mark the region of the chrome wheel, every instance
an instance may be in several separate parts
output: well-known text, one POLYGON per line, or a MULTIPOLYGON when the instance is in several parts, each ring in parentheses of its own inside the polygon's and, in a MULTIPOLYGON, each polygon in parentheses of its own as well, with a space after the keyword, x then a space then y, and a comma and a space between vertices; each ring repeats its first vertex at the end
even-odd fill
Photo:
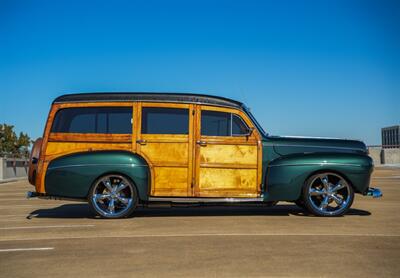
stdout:
POLYGON ((323 216, 333 216, 342 215, 352 204, 354 193, 351 187, 345 179, 336 173, 322 173, 311 177, 308 181, 305 201, 308 208, 315 214, 323 216))
POLYGON ((107 218, 117 218, 129 215, 136 205, 136 194, 133 186, 129 180, 122 176, 118 175, 108 175, 102 177, 96 181, 91 191, 90 202, 95 211, 100 215, 107 218))

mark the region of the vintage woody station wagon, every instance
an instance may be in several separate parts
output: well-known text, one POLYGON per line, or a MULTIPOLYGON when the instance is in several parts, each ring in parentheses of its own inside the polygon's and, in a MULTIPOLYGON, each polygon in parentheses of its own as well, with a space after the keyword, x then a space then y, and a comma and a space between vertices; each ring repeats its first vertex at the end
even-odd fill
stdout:
POLYGON ((153 203, 191 203, 208 204, 241 202, 246 203, 273 204, 281 200, 293 202, 319 216, 342 216, 352 205, 355 193, 381 197, 379 189, 370 188, 369 183, 373 165, 364 143, 352 140, 270 136, 265 133, 245 105, 236 101, 220 97, 192 94, 158 93, 94 93, 64 95, 55 99, 51 108, 43 136, 35 142, 30 159, 29 180, 36 188, 36 192, 28 192, 28 197, 87 200, 98 215, 108 218, 118 218, 130 215, 138 205, 144 206, 153 203))

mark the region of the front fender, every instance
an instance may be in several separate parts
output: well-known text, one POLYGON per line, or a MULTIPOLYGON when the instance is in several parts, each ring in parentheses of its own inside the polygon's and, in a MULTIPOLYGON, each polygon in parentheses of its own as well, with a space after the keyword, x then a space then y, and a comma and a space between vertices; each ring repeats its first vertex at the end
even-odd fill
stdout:
POLYGON ((51 161, 47 169, 45 179, 45 186, 46 194, 56 196, 74 198, 87 198, 89 190, 94 181, 100 176, 110 173, 117 173, 125 175, 133 181, 136 186, 140 200, 147 200, 149 189, 149 171, 148 166, 145 160, 139 156, 133 153, 125 151, 97 151, 95 152, 85 152, 68 155, 57 158, 51 161))
POLYGON ((267 201, 287 200, 290 201, 296 200, 300 197, 302 188, 308 177, 317 172, 321 172, 326 171, 339 173, 352 184, 355 191, 359 193, 363 193, 368 189, 371 174, 373 169, 373 165, 372 160, 369 156, 361 154, 335 153, 312 153, 306 154, 286 156, 273 160, 268 166, 266 180, 266 191, 263 198, 267 201))

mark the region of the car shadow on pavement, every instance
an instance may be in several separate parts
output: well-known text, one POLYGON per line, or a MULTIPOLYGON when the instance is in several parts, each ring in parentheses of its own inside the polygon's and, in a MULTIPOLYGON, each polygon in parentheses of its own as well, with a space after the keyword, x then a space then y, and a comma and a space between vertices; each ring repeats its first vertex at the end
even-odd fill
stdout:
MULTIPOLYGON (((295 205, 285 204, 279 204, 273 207, 261 206, 201 206, 162 208, 139 208, 133 213, 132 218, 139 217, 173 217, 216 216, 290 216, 315 217, 305 210, 295 205)), ((35 218, 98 218, 91 210, 88 204, 66 204, 53 208, 39 209, 31 212, 27 217, 28 219, 35 218)), ((372 214, 368 211, 357 209, 350 209, 345 216, 367 216, 372 214)))

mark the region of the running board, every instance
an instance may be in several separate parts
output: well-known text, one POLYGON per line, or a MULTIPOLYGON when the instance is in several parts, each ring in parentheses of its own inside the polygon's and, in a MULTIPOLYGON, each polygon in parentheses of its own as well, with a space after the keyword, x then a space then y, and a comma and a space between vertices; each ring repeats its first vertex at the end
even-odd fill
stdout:
POLYGON ((165 197, 149 197, 148 201, 151 202, 162 202, 183 203, 260 203, 264 202, 263 198, 193 198, 165 197))

